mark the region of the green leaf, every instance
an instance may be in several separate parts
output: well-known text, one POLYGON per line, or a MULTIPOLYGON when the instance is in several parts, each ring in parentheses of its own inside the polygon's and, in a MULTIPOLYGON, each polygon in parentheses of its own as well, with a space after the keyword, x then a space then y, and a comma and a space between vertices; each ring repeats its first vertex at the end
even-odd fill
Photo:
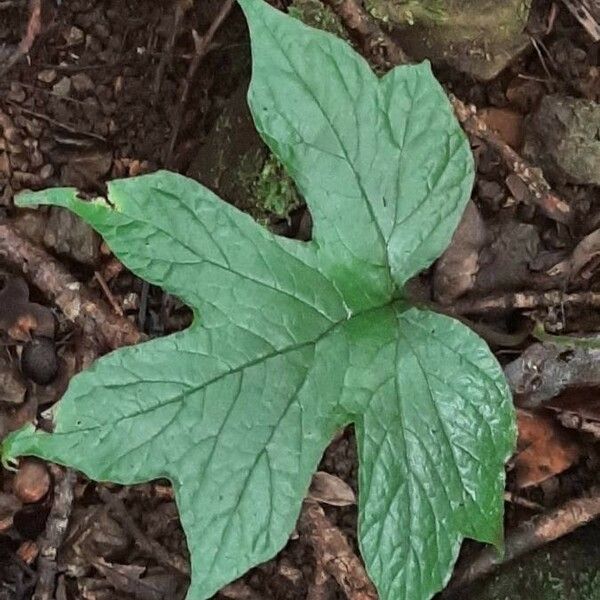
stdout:
POLYGON ((360 457, 359 534, 362 556, 383 600, 426 600, 445 585, 464 536, 498 544, 501 533, 503 465, 514 444, 513 412, 501 369, 483 341, 455 320, 409 307, 401 300, 403 282, 436 259, 447 244, 469 197, 474 172, 468 144, 441 89, 427 65, 397 68, 380 81, 345 43, 279 13, 260 0, 241 0, 251 28, 254 64, 250 103, 260 133, 294 178, 309 205, 314 221, 314 240, 308 243, 278 238, 192 180, 166 172, 109 183, 108 200, 84 201, 70 188, 19 196, 20 205, 47 204, 67 207, 93 226, 123 263, 141 277, 182 298, 195 312, 194 324, 184 332, 114 352, 72 380, 56 412, 55 433, 47 434, 26 426, 3 443, 3 460, 31 454, 79 469, 95 480, 132 484, 164 476, 172 481, 191 555, 192 579, 188 599, 203 600, 256 564, 271 558, 288 540, 316 465, 336 429, 355 423, 360 457))
POLYGON ((433 76, 428 63, 396 68, 379 81, 364 60, 343 41, 329 34, 310 29, 257 1, 246 0, 241 3, 248 17, 252 39, 254 69, 249 101, 258 131, 293 176, 309 206, 315 222, 313 235, 325 255, 342 271, 338 277, 346 295, 351 296, 347 281, 362 273, 362 281, 373 277, 379 290, 391 275, 394 283, 401 286, 411 277, 432 263, 447 246, 462 214, 473 184, 473 161, 467 141, 454 116, 444 92, 433 76))

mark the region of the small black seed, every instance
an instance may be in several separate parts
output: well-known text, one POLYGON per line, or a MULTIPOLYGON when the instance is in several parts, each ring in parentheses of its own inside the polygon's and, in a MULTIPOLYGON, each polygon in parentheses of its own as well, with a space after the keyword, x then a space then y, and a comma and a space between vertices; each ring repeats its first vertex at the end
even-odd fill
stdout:
POLYGON ((21 370, 24 376, 38 384, 43 385, 49 384, 55 377, 58 369, 58 360, 54 343, 51 339, 44 337, 36 337, 24 345, 21 356, 21 370))

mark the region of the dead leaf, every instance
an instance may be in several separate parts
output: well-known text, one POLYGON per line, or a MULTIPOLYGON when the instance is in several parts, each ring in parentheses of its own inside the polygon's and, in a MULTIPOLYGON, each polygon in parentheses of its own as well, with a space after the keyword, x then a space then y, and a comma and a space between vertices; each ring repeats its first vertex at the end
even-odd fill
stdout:
POLYGON ((13 495, 0 492, 0 533, 9 529, 12 525, 14 516, 21 507, 22 505, 18 498, 13 495))
POLYGON ((523 116, 515 111, 507 108, 498 108, 492 107, 479 110, 479 115, 489 128, 498 134, 504 142, 505 142, 515 150, 519 150, 523 142, 523 116))
POLYGON ((49 308, 29 301, 29 289, 26 282, 21 277, 11 277, 4 282, 4 286, 0 291, 0 330, 5 331, 12 338, 17 341, 25 342, 29 340, 33 332, 42 337, 54 338, 55 328, 54 316, 49 308))
POLYGON ((509 84, 506 90, 506 96, 511 105, 521 113, 526 114, 530 113, 538 104, 543 95, 547 93, 544 85, 542 82, 529 79, 523 79, 517 75, 509 84))
POLYGON ((24 541, 20 546, 17 551, 18 557, 25 563, 29 565, 33 564, 37 557, 39 553, 39 548, 35 542, 31 541, 24 541))
POLYGON ((579 459, 580 453, 579 446, 573 441, 569 435, 553 418, 540 413, 518 409, 517 413, 518 433, 518 453, 516 457, 514 466, 517 487, 522 488, 539 484, 571 467, 579 459))
POLYGON ((125 555, 130 546, 130 541, 128 536, 118 523, 109 515, 107 507, 98 505, 75 510, 70 521, 69 530, 58 559, 59 568, 75 577, 82 577, 88 573, 93 560, 99 559, 116 560, 125 555))
POLYGON ((480 267, 472 290, 482 294, 500 290, 505 292, 521 290, 525 286, 529 289, 536 284, 536 279, 531 267, 532 262, 539 256, 542 245, 538 228, 531 224, 519 222, 511 218, 504 218, 489 224, 488 230, 492 239, 491 243, 483 249, 480 255, 480 267))
POLYGON ((0 402, 15 405, 23 404, 26 392, 26 387, 15 365, 7 356, 0 355, 0 402))
POLYGON ((470 290, 474 284, 475 276, 479 269, 479 254, 487 239, 485 224, 476 205, 470 201, 448 248, 436 263, 434 273, 434 293, 436 300, 443 304, 450 304, 456 299, 470 290))
POLYGON ((95 189, 100 187, 104 177, 110 170, 112 163, 112 154, 109 150, 92 148, 86 151, 79 151, 71 155, 62 169, 61 180, 64 184, 82 189, 95 189))
POLYGON ((152 576, 148 577, 142 577, 146 571, 146 567, 135 565, 111 564, 100 558, 93 562, 94 567, 108 580, 115 590, 131 594, 138 600, 170 600, 174 597, 176 589, 176 584, 172 577, 164 573, 164 577, 158 579, 152 576))
POLYGON ((547 271, 547 274, 553 277, 562 276, 571 281, 580 274, 585 279, 589 279, 593 273, 583 270, 592 263, 596 266, 597 260, 600 256, 600 228, 586 236, 580 241, 572 252, 570 257, 560 262, 547 271))
POLYGON ((226 586, 219 591, 220 595, 229 600, 263 600, 263 597, 252 589, 252 588, 242 581, 237 581, 226 586))
POLYGON ((349 506, 356 504, 356 497, 351 487, 338 477, 322 471, 318 471, 313 476, 308 494, 308 498, 312 500, 333 506, 349 506))

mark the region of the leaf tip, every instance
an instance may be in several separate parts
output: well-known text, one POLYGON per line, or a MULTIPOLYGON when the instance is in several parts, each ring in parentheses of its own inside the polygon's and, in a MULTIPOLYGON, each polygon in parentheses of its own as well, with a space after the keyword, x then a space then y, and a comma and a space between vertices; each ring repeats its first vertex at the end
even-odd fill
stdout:
POLYGON ((9 434, 0 444, 0 462, 7 470, 14 470, 14 466, 18 463, 17 458, 28 452, 22 446, 23 441, 30 438, 35 435, 35 427, 31 424, 27 424, 22 428, 9 434))
POLYGON ((42 205, 53 205, 65 207, 71 206, 78 201, 77 190, 74 188, 50 188, 42 191, 35 191, 27 190, 20 193, 15 196, 15 204, 20 207, 36 207, 42 205))

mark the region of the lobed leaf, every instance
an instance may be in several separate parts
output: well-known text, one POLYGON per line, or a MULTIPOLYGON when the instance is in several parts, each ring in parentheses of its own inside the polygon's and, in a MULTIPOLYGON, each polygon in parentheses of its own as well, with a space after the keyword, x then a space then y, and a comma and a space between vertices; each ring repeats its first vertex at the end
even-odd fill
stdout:
POLYGON ((401 286, 443 252, 467 202, 473 179, 473 165, 467 142, 427 64, 398 68, 380 80, 345 43, 275 11, 261 0, 239 0, 250 24, 254 67, 249 100, 259 132, 296 180, 314 218, 314 240, 306 244, 276 237, 194 181, 166 171, 109 184, 107 200, 83 201, 69 188, 19 196, 20 205, 45 204, 64 206, 79 215, 102 235, 118 258, 133 272, 183 299, 194 309, 195 321, 187 331, 112 353, 73 379, 57 410, 55 431, 49 435, 28 427, 11 435, 3 445, 3 459, 32 454, 80 469, 93 479, 129 484, 164 476, 172 481, 191 555, 192 579, 188 599, 203 600, 253 566, 272 557, 287 542, 317 463, 336 429, 355 423, 360 458, 359 537, 363 558, 383 600, 426 600, 445 585, 464 536, 497 544, 501 532, 503 465, 515 442, 511 400, 500 368, 483 341, 457 321, 404 305, 401 286))

